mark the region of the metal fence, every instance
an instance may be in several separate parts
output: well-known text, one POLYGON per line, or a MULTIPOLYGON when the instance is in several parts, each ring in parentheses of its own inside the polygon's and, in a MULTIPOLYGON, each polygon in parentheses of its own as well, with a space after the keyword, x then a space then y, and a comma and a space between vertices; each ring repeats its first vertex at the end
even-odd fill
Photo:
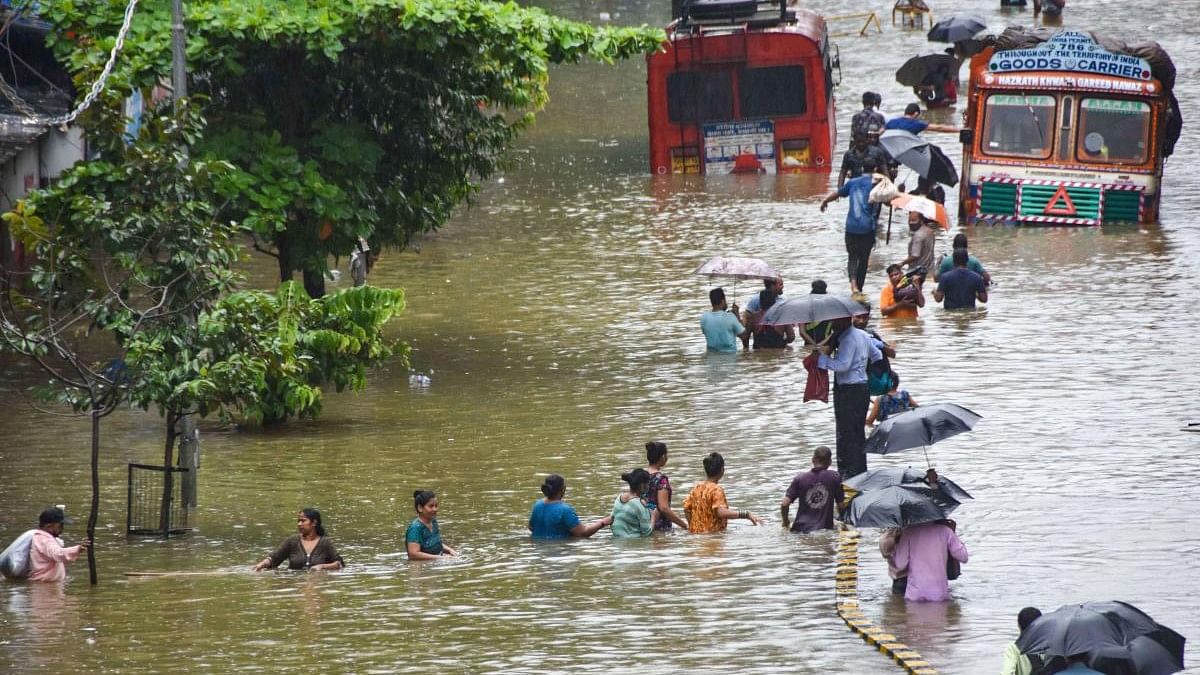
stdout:
POLYGON ((183 475, 189 472, 187 468, 173 467, 169 469, 172 483, 169 499, 169 523, 165 534, 162 525, 162 509, 164 494, 164 480, 167 474, 162 466, 130 463, 128 469, 127 534, 148 535, 180 534, 191 530, 188 520, 189 512, 182 497, 183 475))

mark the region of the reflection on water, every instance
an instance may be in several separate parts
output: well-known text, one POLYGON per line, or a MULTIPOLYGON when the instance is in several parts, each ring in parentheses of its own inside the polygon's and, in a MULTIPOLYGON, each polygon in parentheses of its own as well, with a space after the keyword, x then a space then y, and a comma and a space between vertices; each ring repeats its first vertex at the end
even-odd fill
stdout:
MULTIPOLYGON (((841 205, 817 212, 829 176, 651 178, 646 172, 643 64, 585 65, 554 70, 551 104, 503 181, 489 184, 476 205, 414 252, 384 256, 373 281, 406 288, 410 304, 395 332, 413 345, 413 368, 430 376, 430 387, 411 390, 406 369, 385 366, 361 395, 328 396, 324 418, 251 434, 205 429, 197 533, 165 542, 122 538, 126 461, 155 461, 162 440, 159 417, 125 412, 105 421, 103 504, 97 540, 102 585, 91 590, 79 563, 66 590, 0 582, 0 672, 63 672, 83 662, 96 671, 474 671, 706 671, 830 673, 888 672, 889 662, 846 630, 834 614, 834 537, 791 535, 778 526, 777 505, 793 474, 806 468, 813 445, 833 444, 832 405, 803 401, 802 351, 706 355, 697 325, 709 285, 690 271, 712 254, 761 255, 784 271, 793 296, 821 277, 839 291, 845 264, 841 205), (565 474, 571 502, 586 521, 606 514, 625 470, 644 465, 643 443, 653 437, 669 443, 676 507, 702 473, 700 458, 718 449, 730 464, 724 485, 732 504, 769 516, 763 528, 736 521, 725 535, 614 542, 606 532, 582 542, 531 544, 524 524, 545 472, 565 474), (248 573, 292 527, 297 507, 317 506, 350 568, 338 574, 248 573), (411 565, 400 554, 414 488, 437 490, 443 537, 464 554, 460 560, 411 565), (125 570, 223 571, 228 575, 125 579, 125 570)), ((1116 597, 1132 602, 1187 636, 1200 635, 1192 597, 1200 591, 1200 455, 1182 423, 1200 420, 1193 309, 1199 304, 1200 238, 1190 216, 1200 204, 1194 135, 1185 135, 1167 170, 1162 226, 1073 229, 967 228, 973 250, 997 281, 985 312, 949 314, 930 304, 914 322, 875 319, 874 327, 898 345, 897 369, 918 401, 959 403, 985 416, 975 430, 928 449, 931 461, 976 496, 955 514, 971 556, 948 604, 909 606, 894 598, 871 531, 861 545, 860 593, 864 611, 947 673, 994 673, 1020 607, 1116 597)), ((0 421, 0 540, 12 539, 45 504, 64 503, 78 516, 87 504, 86 422, 33 414, 13 391, 29 369, 7 364, 0 397, 11 412, 0 421)), ((1182 107, 1200 104, 1194 64, 1182 60, 1196 35, 1186 3, 1095 1, 1066 9, 1069 27, 1096 28, 1140 10, 1146 25, 1120 26, 1124 37, 1155 37, 1179 58, 1182 107)), ((879 90, 888 114, 898 113, 911 94, 890 80, 891 60, 930 49, 921 36, 889 28, 878 38, 841 38, 844 75, 838 112, 843 130, 863 89, 879 90)), ((551 6, 584 19, 606 10, 625 22, 665 20, 666 5, 560 3, 551 6)), ((867 290, 877 295, 886 264, 904 258, 909 235, 897 216, 889 244, 880 239, 872 258, 867 290)), ((958 0, 937 5, 938 14, 981 10, 994 27, 1026 18, 958 0)), ((870 458, 874 466, 924 464, 917 452, 870 458)), ((745 282, 725 286, 740 302, 758 288, 745 282)), ((844 5, 823 0, 809 6, 833 15, 844 5)), ((264 262, 253 279, 269 285, 270 266, 264 262)))

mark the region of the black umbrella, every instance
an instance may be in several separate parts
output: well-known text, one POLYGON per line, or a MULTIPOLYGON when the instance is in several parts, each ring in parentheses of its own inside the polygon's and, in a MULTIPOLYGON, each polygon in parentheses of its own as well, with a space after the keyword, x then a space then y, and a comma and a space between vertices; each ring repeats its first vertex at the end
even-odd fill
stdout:
POLYGON ((959 506, 959 502, 942 493, 927 486, 906 484, 861 493, 852 499, 846 511, 842 513, 842 521, 860 528, 881 528, 904 527, 945 519, 959 506))
POLYGON ((951 16, 936 23, 928 33, 927 38, 931 41, 952 43, 970 39, 986 28, 986 21, 977 16, 951 16))
MULTIPOLYGON (((844 485, 860 492, 874 491, 894 486, 911 484, 919 486, 926 485, 925 480, 928 471, 909 467, 883 467, 869 470, 844 481, 844 485)), ((937 486, 945 495, 958 502, 973 498, 970 494, 955 483, 944 476, 938 475, 937 486)))
POLYGON ((983 417, 963 407, 947 402, 923 406, 891 416, 877 427, 866 440, 865 451, 876 454, 885 454, 918 447, 924 447, 971 429, 983 417))
POLYGON ((921 137, 908 131, 897 129, 889 129, 884 132, 879 139, 880 144, 894 160, 910 168, 919 175, 931 181, 946 184, 953 187, 958 183, 959 178, 953 164, 940 148, 921 137))
POLYGON ((1134 673, 1138 675, 1165 675, 1182 670, 1185 638, 1174 631, 1159 624, 1136 607, 1120 601, 1108 601, 1067 605, 1039 617, 1022 632, 1016 643, 1020 652, 1065 657, 1086 653, 1092 667, 1106 673, 1134 673))
POLYGON ((931 75, 935 75, 937 80, 943 80, 957 78, 959 63, 952 55, 942 53, 912 57, 901 66, 896 72, 896 81, 905 86, 912 87, 924 84, 931 75))
POLYGON ((1113 645, 1089 652, 1089 665, 1093 668, 1109 675, 1169 675, 1185 669, 1183 660, 1185 637, 1166 627, 1162 627, 1145 635, 1138 636, 1128 643, 1120 646, 1113 645))

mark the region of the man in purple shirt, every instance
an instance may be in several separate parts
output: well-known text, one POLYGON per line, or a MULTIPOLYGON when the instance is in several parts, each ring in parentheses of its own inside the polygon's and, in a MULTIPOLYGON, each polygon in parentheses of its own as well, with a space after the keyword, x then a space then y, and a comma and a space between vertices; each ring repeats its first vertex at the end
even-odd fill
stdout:
POLYGON ((936 602, 948 600, 950 596, 946 569, 949 556, 962 563, 968 562, 968 551, 948 523, 953 521, 936 521, 903 528, 893 556, 895 568, 902 570, 907 569, 907 586, 904 597, 908 601, 929 601, 936 602))
POLYGON ((832 462, 832 453, 829 447, 821 446, 814 450, 812 461, 813 469, 795 475, 781 503, 781 520, 784 528, 789 528, 789 513, 792 502, 799 500, 795 522, 790 525, 793 532, 805 533, 821 529, 833 529, 834 506, 843 500, 844 494, 840 474, 829 469, 832 462))

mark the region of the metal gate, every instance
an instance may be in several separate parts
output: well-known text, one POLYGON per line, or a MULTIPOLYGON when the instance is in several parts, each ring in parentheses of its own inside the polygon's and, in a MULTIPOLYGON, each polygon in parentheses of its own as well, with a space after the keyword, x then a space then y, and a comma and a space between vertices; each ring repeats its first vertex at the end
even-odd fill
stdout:
POLYGON ((162 510, 164 494, 164 480, 167 475, 162 466, 130 463, 128 469, 127 533, 137 535, 164 535, 185 533, 192 529, 188 524, 189 511, 182 497, 183 475, 188 472, 188 468, 174 467, 169 469, 172 480, 171 490, 168 498, 169 524, 165 534, 162 525, 162 510))

